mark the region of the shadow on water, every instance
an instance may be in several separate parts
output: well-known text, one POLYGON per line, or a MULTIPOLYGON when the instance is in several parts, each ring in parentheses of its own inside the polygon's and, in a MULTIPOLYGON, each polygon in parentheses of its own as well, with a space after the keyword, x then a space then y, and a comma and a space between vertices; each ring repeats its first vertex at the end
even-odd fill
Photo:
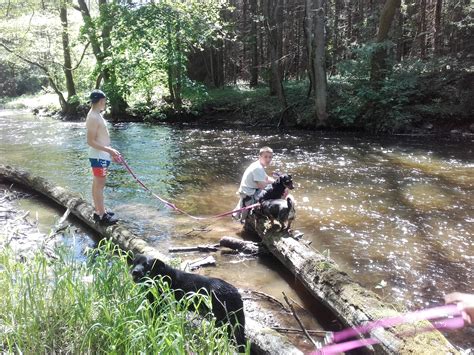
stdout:
MULTIPOLYGON (((263 145, 270 145, 275 151, 274 161, 268 171, 284 171, 293 174, 296 188, 294 194, 298 204, 295 228, 301 230, 317 250, 329 252, 339 265, 364 286, 377 292, 388 301, 401 304, 411 310, 441 304, 443 294, 456 290, 474 292, 474 247, 472 239, 474 232, 474 176, 473 143, 471 139, 456 141, 440 138, 406 137, 384 138, 310 132, 273 133, 256 130, 178 128, 131 123, 111 126, 110 131, 113 144, 124 156, 137 174, 154 192, 192 214, 208 216, 232 209, 237 201, 236 191, 243 171, 256 157, 256 150, 263 145), (388 283, 383 289, 374 289, 383 280, 388 283)), ((81 194, 89 200, 91 183, 83 123, 65 123, 23 115, 0 113, 0 162, 22 167, 81 194)), ((168 210, 139 187, 122 167, 113 164, 106 188, 106 203, 125 220, 132 222, 133 228, 165 251, 170 247, 214 243, 224 235, 240 236, 241 226, 229 218, 197 222, 168 210)), ((242 288, 251 288, 271 294, 282 300, 282 290, 307 308, 318 313, 293 277, 280 264, 268 259, 251 259, 217 253, 216 257, 219 267, 207 269, 201 273, 224 278, 242 288)), ((447 336, 454 342, 465 347, 474 347, 472 330, 467 329, 447 336)), ((191 253, 178 255, 184 259, 197 259, 199 255, 191 253)))

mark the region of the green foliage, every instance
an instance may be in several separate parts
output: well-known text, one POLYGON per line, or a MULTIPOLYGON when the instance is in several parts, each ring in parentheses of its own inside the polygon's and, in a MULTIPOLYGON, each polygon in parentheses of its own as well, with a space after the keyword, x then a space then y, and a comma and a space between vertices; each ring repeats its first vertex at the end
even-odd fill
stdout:
MULTIPOLYGON (((384 80, 376 86, 370 81, 371 57, 377 45, 366 45, 354 50, 355 59, 348 60, 339 64, 339 75, 331 78, 329 89, 329 96, 335 99, 330 104, 330 114, 335 124, 345 126, 358 126, 375 133, 401 131, 408 127, 414 118, 406 106, 419 94, 418 85, 418 79, 423 70, 423 64, 418 61, 411 63, 398 64, 390 63, 384 80)), ((390 43, 384 43, 385 49, 390 50, 390 43)))
POLYGON ((65 252, 59 253, 61 259, 51 262, 39 253, 33 260, 18 263, 7 249, 0 252, 0 353, 41 353, 45 351, 53 353, 116 353, 125 354, 148 353, 194 353, 198 354, 219 353, 231 353, 233 349, 224 328, 215 327, 214 321, 200 321, 195 313, 190 321, 188 310, 193 303, 210 303, 209 296, 191 295, 178 302, 165 282, 160 280, 150 283, 157 300, 152 306, 146 299, 146 289, 131 280, 125 254, 109 242, 105 242, 90 253, 86 263, 78 262, 65 252))
POLYGON ((187 54, 192 50, 201 50, 205 44, 219 38, 222 32, 222 27, 219 12, 226 2, 208 1, 210 2, 194 1, 179 2, 171 1, 162 1, 141 6, 130 5, 121 7, 119 19, 112 32, 113 47, 111 58, 106 64, 117 73, 117 83, 120 91, 136 100, 150 103, 153 97, 170 95, 172 90, 179 86, 183 92, 192 95, 193 91, 202 92, 202 86, 190 81, 186 76, 187 54))
POLYGON ((35 67, 28 65, 22 65, 17 62, 8 62, 10 61, 0 59, 0 97, 14 97, 37 92, 45 85, 47 85, 47 80, 44 75, 35 67))

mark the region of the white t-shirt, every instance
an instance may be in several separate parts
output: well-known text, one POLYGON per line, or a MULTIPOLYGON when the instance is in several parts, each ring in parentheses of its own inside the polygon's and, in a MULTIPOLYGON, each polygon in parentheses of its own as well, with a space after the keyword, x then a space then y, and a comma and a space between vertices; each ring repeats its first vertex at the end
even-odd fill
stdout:
POLYGON ((266 173, 263 166, 261 165, 260 161, 257 160, 250 165, 245 171, 242 178, 241 182, 240 187, 237 193, 244 194, 248 196, 253 196, 258 188, 257 182, 266 182, 266 173))

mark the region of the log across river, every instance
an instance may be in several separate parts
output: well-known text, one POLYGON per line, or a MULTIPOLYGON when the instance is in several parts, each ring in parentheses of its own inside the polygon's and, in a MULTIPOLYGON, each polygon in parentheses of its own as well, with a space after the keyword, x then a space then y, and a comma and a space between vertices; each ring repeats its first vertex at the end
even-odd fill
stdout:
MULTIPOLYGON (((284 264, 316 299, 323 304, 346 326, 356 326, 365 322, 399 314, 393 305, 383 302, 378 295, 356 283, 331 260, 306 244, 291 237, 287 232, 268 227, 265 220, 254 216, 248 219, 247 225, 256 231, 268 249, 280 262, 284 264)), ((130 231, 124 223, 104 228, 92 221, 93 207, 80 196, 30 173, 7 166, 0 166, 0 180, 16 183, 41 194, 59 205, 69 209, 80 221, 96 231, 101 237, 110 239, 124 250, 136 253, 144 253, 165 260, 169 259, 161 251, 151 245, 144 239, 130 231)), ((401 338, 396 335, 401 329, 393 328, 386 330, 379 328, 372 331, 371 336, 379 340, 380 344, 374 346, 375 352, 383 354, 413 354, 458 353, 454 347, 437 331, 401 338)), ((270 329, 263 327, 249 316, 246 331, 254 349, 269 354, 297 354, 301 352, 282 336, 270 329)), ((426 326, 430 323, 418 322, 416 326, 426 326)))

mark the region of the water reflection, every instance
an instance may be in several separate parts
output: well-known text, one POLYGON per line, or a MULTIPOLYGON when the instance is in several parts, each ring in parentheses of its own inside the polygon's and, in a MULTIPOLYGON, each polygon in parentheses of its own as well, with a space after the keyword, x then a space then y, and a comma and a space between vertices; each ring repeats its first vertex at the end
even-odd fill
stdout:
MULTIPOLYGON (((294 176, 298 215, 295 224, 319 251, 329 250, 332 257, 361 284, 372 289, 384 279, 388 284, 379 293, 388 300, 400 303, 411 309, 440 304, 443 294, 455 290, 473 292, 474 173, 473 148, 472 140, 461 141, 400 138, 386 139, 302 132, 270 134, 254 130, 244 131, 224 129, 179 129, 167 126, 149 126, 137 124, 120 124, 110 128, 112 141, 143 181, 155 192, 193 214, 210 215, 233 209, 236 201, 235 193, 242 173, 255 156, 258 146, 269 145, 276 151, 272 170, 288 171, 294 176)), ((4 115, 0 116, 0 162, 24 167, 82 194, 89 198, 91 179, 86 157, 84 124, 56 122, 48 119, 37 120, 28 115, 4 115)), ((191 245, 216 242, 222 236, 239 234, 241 227, 228 219, 199 223, 169 211, 140 188, 120 166, 113 165, 106 193, 107 202, 125 219, 133 221, 135 228, 146 235, 163 250, 172 245, 191 245), (212 231, 199 233, 191 232, 197 227, 206 227, 212 231)), ((202 271, 217 276, 222 275, 240 287, 250 287, 279 296, 291 281, 282 281, 282 270, 262 261, 241 259, 234 256, 219 256, 220 268, 202 271)), ((474 346, 472 330, 449 335, 451 339, 465 346, 474 346)))

